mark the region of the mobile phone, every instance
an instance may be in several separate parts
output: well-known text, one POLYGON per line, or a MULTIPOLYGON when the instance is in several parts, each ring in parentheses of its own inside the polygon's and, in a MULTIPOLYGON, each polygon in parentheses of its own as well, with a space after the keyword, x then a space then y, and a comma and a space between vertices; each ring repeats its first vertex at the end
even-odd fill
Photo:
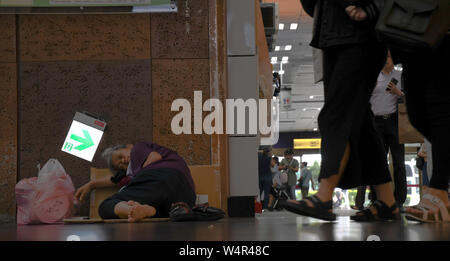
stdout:
MULTIPOLYGON (((392 78, 390 82, 392 82, 395 86, 398 82, 398 80, 396 78, 392 78)), ((386 91, 390 91, 390 89, 388 88, 386 88, 386 91)))

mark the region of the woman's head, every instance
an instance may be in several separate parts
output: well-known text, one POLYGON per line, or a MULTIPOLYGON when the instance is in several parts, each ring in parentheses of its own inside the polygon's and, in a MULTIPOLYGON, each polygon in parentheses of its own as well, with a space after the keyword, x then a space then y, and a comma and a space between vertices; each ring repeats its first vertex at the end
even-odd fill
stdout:
POLYGON ((131 148, 132 150, 133 145, 129 144, 127 145, 116 145, 116 146, 105 149, 103 153, 102 152, 102 157, 106 160, 108 167, 113 171, 124 170, 126 171, 128 167, 130 160, 131 148))

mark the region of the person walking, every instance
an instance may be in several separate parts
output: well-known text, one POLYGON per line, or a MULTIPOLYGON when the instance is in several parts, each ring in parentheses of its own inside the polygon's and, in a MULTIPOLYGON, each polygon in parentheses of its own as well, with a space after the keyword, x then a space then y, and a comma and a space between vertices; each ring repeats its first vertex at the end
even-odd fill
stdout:
POLYGON ((383 70, 379 74, 375 88, 370 99, 371 107, 375 117, 375 126, 381 136, 386 153, 391 152, 393 166, 394 188, 394 196, 398 206, 401 210, 406 199, 407 193, 407 186, 405 166, 405 150, 404 145, 399 143, 398 116, 398 102, 404 95, 401 86, 401 80, 402 76, 400 71, 394 69, 394 65, 391 56, 389 51, 383 70))
POLYGON ((336 220, 336 216, 332 211, 332 202, 333 192, 336 187, 346 189, 366 185, 374 185, 378 198, 371 207, 353 215, 351 219, 357 221, 392 220, 399 219, 399 211, 396 205, 392 189, 392 183, 388 167, 383 143, 374 126, 373 114, 370 107, 369 100, 376 83, 377 77, 384 65, 388 49, 375 38, 374 27, 378 15, 377 8, 378 1, 360 0, 351 1, 337 0, 301 0, 302 4, 305 11, 314 18, 314 30, 311 45, 323 51, 324 106, 319 115, 318 122, 322 138, 321 147, 322 162, 319 178, 319 189, 315 195, 299 201, 288 201, 283 204, 283 208, 295 213, 330 221, 336 220))
MULTIPOLYGON (((418 205, 406 209, 406 218, 417 221, 426 222, 450 222, 450 202, 448 194, 450 175, 447 166, 450 156, 450 116, 450 76, 448 72, 450 65, 450 31, 436 48, 426 48, 408 53, 398 48, 391 48, 394 62, 403 64, 403 84, 407 102, 406 104, 409 118, 411 123, 432 145, 432 151, 428 155, 428 164, 433 164, 432 173, 427 173, 430 177, 429 186, 423 188, 423 195, 418 205)), ((449 16, 446 21, 441 22, 448 23, 449 16)))
POLYGON ((313 191, 315 188, 314 182, 313 180, 311 171, 307 168, 307 162, 302 162, 301 167, 301 173, 299 181, 299 185, 301 189, 302 199, 306 199, 304 198, 308 197, 310 185, 309 187, 310 181, 311 183, 313 191))

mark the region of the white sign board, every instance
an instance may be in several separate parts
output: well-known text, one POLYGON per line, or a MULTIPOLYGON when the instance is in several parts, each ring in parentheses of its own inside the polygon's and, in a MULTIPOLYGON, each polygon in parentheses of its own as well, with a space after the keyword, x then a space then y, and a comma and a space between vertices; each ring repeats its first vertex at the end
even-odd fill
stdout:
POLYGON ((89 126, 74 119, 65 140, 61 150, 65 152, 91 162, 94 156, 99 144, 103 134, 103 131, 93 127, 89 126))

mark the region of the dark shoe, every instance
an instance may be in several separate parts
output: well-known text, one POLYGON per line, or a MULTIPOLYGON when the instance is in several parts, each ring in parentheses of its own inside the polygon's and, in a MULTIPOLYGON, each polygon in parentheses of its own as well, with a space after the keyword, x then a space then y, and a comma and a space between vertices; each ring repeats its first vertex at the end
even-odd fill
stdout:
POLYGON ((170 220, 175 222, 182 221, 190 221, 195 220, 195 217, 193 212, 191 208, 184 202, 178 202, 172 204, 169 212, 170 220))
POLYGON ((362 207, 360 207, 354 205, 350 207, 352 208, 350 209, 357 210, 361 210, 365 209, 362 207))
POLYGON ((179 222, 180 221, 214 221, 223 218, 225 215, 224 211, 218 208, 210 207, 208 203, 203 204, 194 206, 192 209, 184 202, 179 202, 172 204, 170 211, 170 217, 171 221, 179 222))
POLYGON ((309 197, 305 198, 312 202, 313 207, 308 206, 306 201, 302 200, 297 203, 294 203, 287 201, 280 202, 280 205, 289 211, 300 215, 307 216, 324 220, 329 221, 336 221, 336 215, 330 211, 332 208, 332 202, 331 200, 327 202, 322 202, 316 195, 309 197))
POLYGON ((397 213, 392 213, 398 208, 396 203, 390 207, 388 206, 383 202, 379 200, 375 200, 377 201, 374 201, 372 206, 373 206, 377 209, 377 213, 375 216, 370 209, 370 207, 356 213, 356 215, 350 216, 351 220, 357 221, 360 222, 383 221, 396 220, 400 219, 400 215, 397 213))
POLYGON ((212 207, 207 203, 203 204, 194 206, 192 210, 194 214, 196 220, 203 221, 214 221, 225 217, 225 212, 222 210, 218 208, 212 207))

